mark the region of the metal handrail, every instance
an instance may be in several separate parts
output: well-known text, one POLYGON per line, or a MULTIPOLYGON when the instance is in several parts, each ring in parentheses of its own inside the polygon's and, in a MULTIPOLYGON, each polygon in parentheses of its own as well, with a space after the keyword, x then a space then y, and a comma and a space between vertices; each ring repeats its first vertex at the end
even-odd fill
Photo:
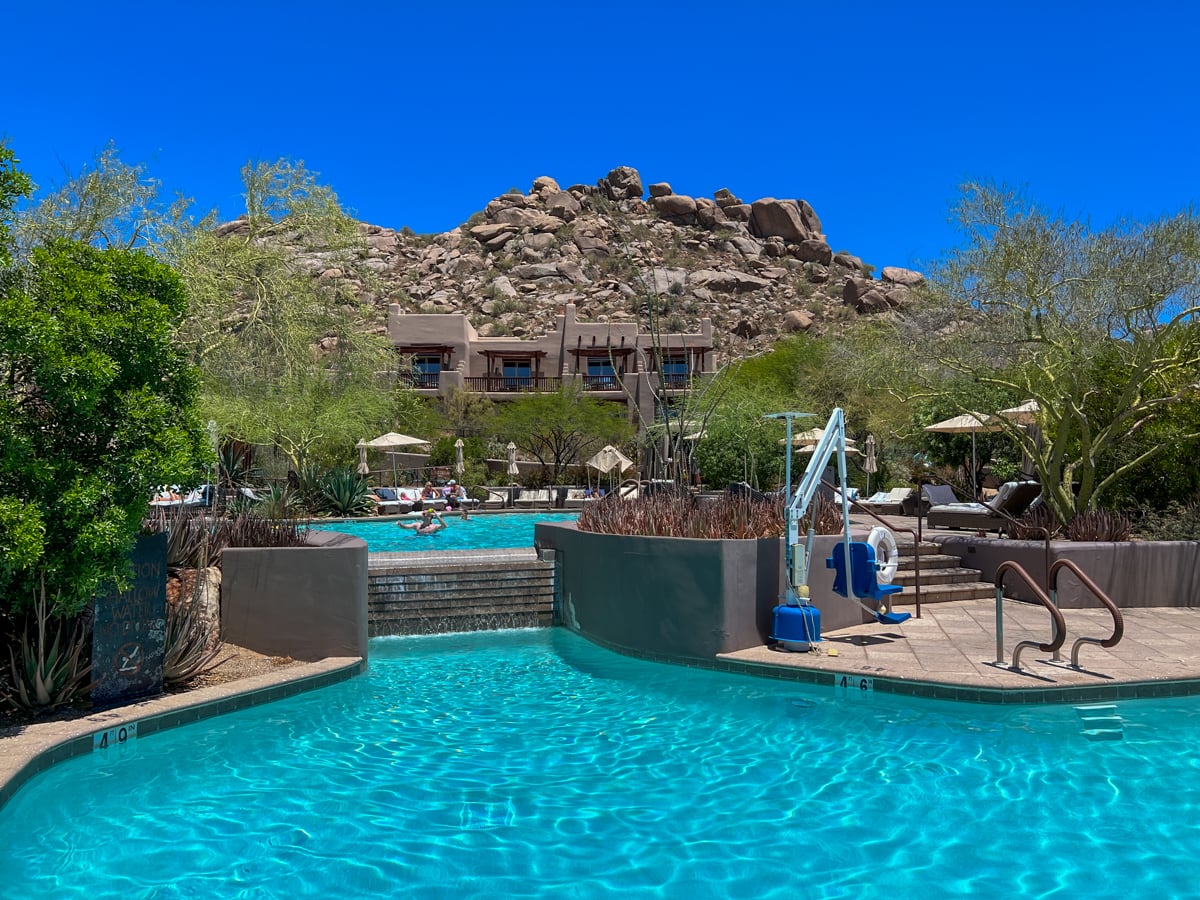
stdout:
POLYGON ((1011 668, 1020 672, 1019 658, 1022 651, 1028 647, 1035 647, 1043 652, 1056 652, 1062 647, 1066 637, 1066 625, 1062 613, 1042 588, 1038 586, 1024 568, 1014 561, 1005 561, 998 567, 995 575, 997 640, 996 649, 996 664, 1003 664, 1003 582, 1005 574, 1010 571, 1016 573, 1042 604, 1051 613, 1053 632, 1050 643, 1038 643, 1034 641, 1021 641, 1014 646, 1011 668))
POLYGON ((1082 644, 1094 644, 1104 648, 1115 647, 1123 637, 1124 629, 1124 621, 1121 611, 1106 593, 1070 559, 1063 558, 1055 561, 1050 569, 1049 584, 1052 599, 1057 607, 1057 584, 1059 572, 1063 569, 1069 569, 1085 588, 1093 594, 1109 611, 1113 615, 1114 627, 1112 635, 1106 639, 1086 637, 1079 637, 1073 644, 1071 652, 1071 666, 1079 669, 1079 654, 1082 644))
MULTIPOLYGON (((914 541, 914 586, 915 618, 921 618, 920 541, 916 530, 911 528, 894 526, 855 499, 849 499, 850 504, 858 511, 864 512, 889 529, 910 534, 914 541)), ((822 478, 821 485, 837 490, 836 486, 822 478)), ((889 601, 889 610, 892 605, 889 601)))

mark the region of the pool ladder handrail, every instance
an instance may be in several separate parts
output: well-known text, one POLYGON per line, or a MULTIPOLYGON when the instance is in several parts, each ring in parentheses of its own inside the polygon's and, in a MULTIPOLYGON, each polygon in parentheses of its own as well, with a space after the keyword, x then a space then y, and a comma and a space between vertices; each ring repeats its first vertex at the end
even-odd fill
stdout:
POLYGON ((1112 615, 1114 620, 1114 631, 1108 638, 1078 637, 1072 644, 1070 667, 1079 669, 1079 654, 1083 644, 1094 644, 1103 648, 1111 648, 1121 641, 1124 631, 1124 623, 1121 611, 1106 593, 1070 559, 1060 558, 1053 563, 1049 571, 1049 579, 1050 596, 1057 609, 1057 583, 1059 573, 1064 569, 1070 570, 1084 587, 1104 605, 1112 615))
POLYGON ((1033 593, 1040 603, 1050 612, 1053 632, 1049 643, 1039 643, 1035 641, 1021 641, 1014 646, 1011 668, 1016 671, 1021 671, 1019 661, 1021 652, 1028 647, 1035 647, 1043 652, 1057 653, 1065 641, 1066 635, 1066 625, 1061 611, 1041 587, 1037 585, 1025 569, 1014 561, 1005 561, 998 567, 995 575, 997 640, 996 647, 996 664, 1003 664, 1003 577, 1010 571, 1015 573, 1033 593))

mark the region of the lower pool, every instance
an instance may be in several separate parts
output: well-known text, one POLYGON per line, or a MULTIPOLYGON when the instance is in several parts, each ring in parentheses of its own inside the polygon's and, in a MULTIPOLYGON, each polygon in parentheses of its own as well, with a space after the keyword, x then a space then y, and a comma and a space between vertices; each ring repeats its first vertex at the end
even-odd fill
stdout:
POLYGON ((672 898, 1063 897, 1193 896, 1200 843, 1200 707, 1195 700, 1120 702, 1124 741, 1089 741, 1072 706, 990 707, 798 685, 634 660, 597 648, 563 628, 374 640, 368 674, 334 687, 139 739, 135 744, 68 761, 34 778, 0 813, 1 891, 6 898, 337 898, 658 897, 672 898))
POLYGON ((347 520, 342 522, 313 524, 312 529, 344 532, 365 539, 369 552, 392 552, 419 551, 435 549, 452 550, 534 547, 534 526, 540 522, 575 521, 578 513, 485 513, 473 515, 466 521, 452 514, 445 515, 446 528, 429 535, 418 535, 414 531, 398 527, 395 520, 347 520))

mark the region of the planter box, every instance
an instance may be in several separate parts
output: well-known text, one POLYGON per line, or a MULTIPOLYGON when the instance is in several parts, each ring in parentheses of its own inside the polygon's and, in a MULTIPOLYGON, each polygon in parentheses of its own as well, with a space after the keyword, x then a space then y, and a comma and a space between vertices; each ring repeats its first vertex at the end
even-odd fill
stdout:
MULTIPOLYGON (((773 608, 779 604, 786 585, 784 541, 780 538, 752 540, 715 540, 599 534, 579 531, 572 522, 535 525, 535 544, 540 548, 553 549, 558 577, 557 598, 563 623, 589 638, 642 655, 678 659, 702 659, 766 644, 773 625, 773 608)), ((823 632, 873 621, 858 605, 832 592, 834 573, 824 565, 841 536, 816 536, 809 573, 810 598, 822 614, 823 632)))
MULTIPOLYGON (((1050 545, 1050 563, 1061 558, 1071 559, 1121 608, 1175 607, 1200 607, 1200 542, 1073 542, 1057 541, 1050 545)), ((941 544, 942 552, 960 557, 964 565, 981 571, 983 580, 993 583, 997 567, 1009 559, 1022 566, 1039 586, 1044 586, 1047 566, 1044 543, 1040 541, 1021 541, 960 536, 926 535, 941 544)), ((1063 608, 1095 608, 1098 604, 1069 571, 1059 575, 1058 603, 1063 608)), ((1010 575, 1005 578, 1005 595, 1024 600, 1034 600, 1032 594, 1017 577, 1010 575)))
POLYGON ((306 546, 283 548, 229 548, 222 553, 221 613, 223 639, 261 653, 309 661, 335 656, 367 657, 368 637, 367 589, 368 551, 364 540, 336 532, 311 531, 306 546))

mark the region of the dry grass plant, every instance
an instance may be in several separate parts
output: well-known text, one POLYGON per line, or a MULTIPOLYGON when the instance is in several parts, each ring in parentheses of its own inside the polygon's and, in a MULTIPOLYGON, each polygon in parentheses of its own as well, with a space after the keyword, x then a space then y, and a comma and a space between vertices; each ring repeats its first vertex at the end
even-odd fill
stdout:
POLYGON ((689 496, 658 495, 630 500, 620 500, 614 496, 587 504, 581 512, 578 522, 579 530, 611 534, 712 539, 750 539, 779 537, 783 533, 785 521, 782 501, 757 501, 751 498, 726 496, 718 499, 699 502, 689 496))

